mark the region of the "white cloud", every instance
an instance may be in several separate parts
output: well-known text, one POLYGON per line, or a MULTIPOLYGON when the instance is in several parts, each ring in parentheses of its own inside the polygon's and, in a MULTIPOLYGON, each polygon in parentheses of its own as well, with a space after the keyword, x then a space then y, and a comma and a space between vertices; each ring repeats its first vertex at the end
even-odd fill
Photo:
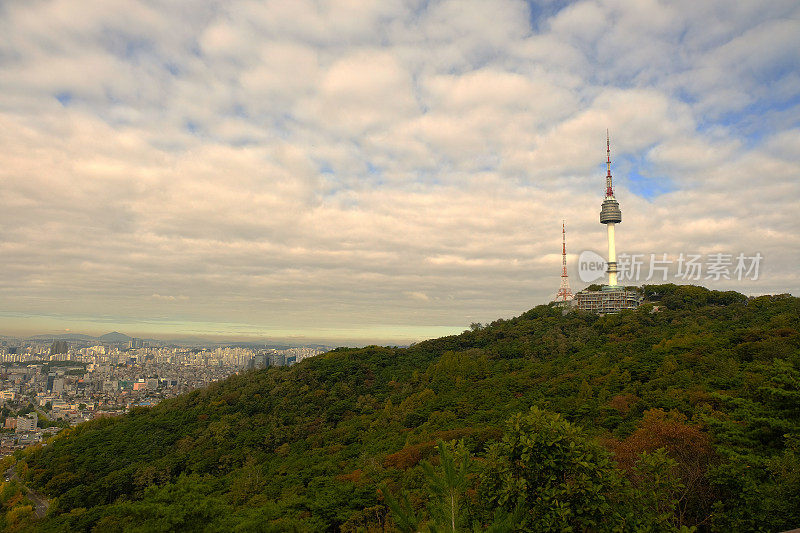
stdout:
POLYGON ((346 137, 360 135, 375 129, 384 129, 399 117, 416 113, 416 104, 413 93, 411 76, 390 53, 373 50, 363 50, 344 57, 333 63, 321 79, 318 93, 298 109, 300 119, 312 122, 346 137))
POLYGON ((408 291, 410 292, 406 292, 406 293, 411 299, 419 301, 426 302, 430 301, 430 299, 424 292, 416 291, 408 291))
POLYGON ((667 5, 616 0, 576 2, 532 26, 524 2, 240 2, 188 11, 178 6, 155 8, 131 0, 124 11, 103 1, 86 7, 66 0, 6 6, 0 21, 0 84, 0 203, 0 312, 110 317, 127 324, 169 314, 178 322, 219 329, 309 332, 341 328, 354 337, 381 332, 405 340, 422 326, 453 326, 516 314, 551 297, 559 281, 560 219, 567 218, 568 250, 604 249, 604 230, 597 221, 602 190, 605 128, 611 129, 614 172, 624 220, 618 231, 619 249, 649 253, 763 252, 765 273, 758 282, 714 284, 748 293, 798 291, 796 211, 800 208, 797 107, 785 104, 796 91, 796 5, 790 2, 667 5), (667 193, 645 198, 633 193, 656 183, 667 193))

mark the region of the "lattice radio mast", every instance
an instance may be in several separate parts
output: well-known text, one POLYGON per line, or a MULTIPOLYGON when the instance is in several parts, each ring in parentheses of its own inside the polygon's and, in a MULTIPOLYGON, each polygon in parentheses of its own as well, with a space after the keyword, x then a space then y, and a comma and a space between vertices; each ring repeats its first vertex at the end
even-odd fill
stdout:
POLYGON ((562 223, 562 270, 560 287, 554 301, 567 301, 572 300, 573 296, 568 280, 567 267, 567 261, 565 241, 565 225, 563 220, 562 223))

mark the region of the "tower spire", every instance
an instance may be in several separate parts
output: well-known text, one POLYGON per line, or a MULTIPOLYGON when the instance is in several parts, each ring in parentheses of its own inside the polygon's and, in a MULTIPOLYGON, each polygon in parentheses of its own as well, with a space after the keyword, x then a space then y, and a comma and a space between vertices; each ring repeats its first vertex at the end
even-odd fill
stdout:
POLYGON ((555 301, 567 301, 573 299, 573 294, 570 287, 568 279, 566 260, 565 233, 565 224, 562 219, 562 270, 560 287, 555 297, 555 301))
POLYGON ((606 197, 613 197, 612 177, 611 172, 610 147, 610 138, 609 131, 607 128, 607 165, 606 188, 606 197))

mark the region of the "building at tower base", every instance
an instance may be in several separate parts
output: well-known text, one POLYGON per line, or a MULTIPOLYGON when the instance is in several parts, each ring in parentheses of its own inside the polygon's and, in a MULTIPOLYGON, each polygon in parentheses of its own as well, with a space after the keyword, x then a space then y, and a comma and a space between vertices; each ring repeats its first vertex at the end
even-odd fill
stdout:
POLYGON ((572 303, 577 309, 601 314, 612 313, 616 313, 626 309, 635 309, 643 302, 643 297, 637 290, 626 289, 622 287, 603 286, 600 291, 595 291, 585 290, 577 292, 574 296, 572 303))

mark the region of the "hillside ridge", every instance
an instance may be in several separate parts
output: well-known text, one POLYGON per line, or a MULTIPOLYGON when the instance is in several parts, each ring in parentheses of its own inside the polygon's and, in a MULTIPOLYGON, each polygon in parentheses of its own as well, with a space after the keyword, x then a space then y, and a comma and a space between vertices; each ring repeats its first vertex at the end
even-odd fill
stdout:
MULTIPOLYGON (((69 430, 48 445, 19 455, 26 481, 56 499, 47 520, 33 523, 40 530, 150 530, 166 519, 178 530, 224 530, 377 531, 394 523, 381 494, 381 487, 410 494, 412 506, 425 515, 426 486, 420 464, 426 460, 436 461, 436 440, 462 440, 476 465, 508 434, 507 419, 532 407, 560 415, 614 456, 621 478, 634 487, 633 469, 641 454, 666 449, 687 492, 668 524, 696 526, 702 530, 787 529, 800 523, 796 466, 800 452, 800 299, 785 295, 748 298, 734 292, 719 292, 691 286, 644 286, 645 296, 660 298, 657 313, 650 302, 635 310, 604 317, 540 305, 516 317, 407 347, 340 348, 290 367, 247 372, 149 408, 137 408, 124 417, 94 421, 69 430)), ((474 519, 480 515, 479 491, 474 493, 474 519)), ((482 478, 476 473, 472 480, 479 489, 482 478)))

